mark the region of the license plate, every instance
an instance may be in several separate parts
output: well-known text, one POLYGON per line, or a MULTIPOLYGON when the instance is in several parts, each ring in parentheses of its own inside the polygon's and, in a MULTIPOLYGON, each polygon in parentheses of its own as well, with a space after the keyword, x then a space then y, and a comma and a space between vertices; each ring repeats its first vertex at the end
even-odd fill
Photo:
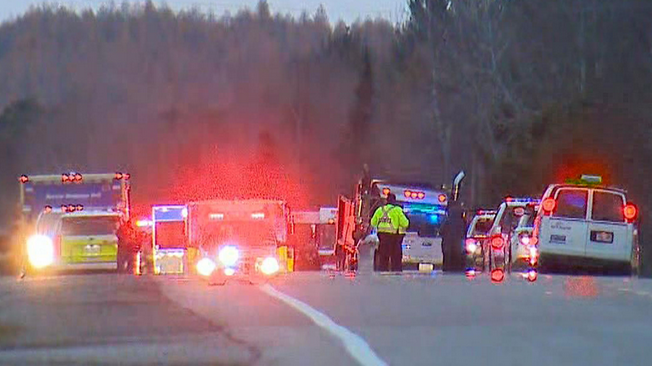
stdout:
POLYGON ((564 235, 551 235, 550 237, 550 241, 551 243, 564 244, 566 243, 566 236, 564 235))
POLYGON ((591 241, 595 242, 606 243, 613 243, 614 237, 614 236, 612 232, 600 231, 591 231, 591 241))
POLYGON ((87 256, 98 256, 100 253, 100 246, 98 245, 86 245, 84 251, 87 256))
POLYGON ((432 272, 434 269, 434 265, 429 263, 420 263, 418 266, 419 273, 420 272, 432 272))

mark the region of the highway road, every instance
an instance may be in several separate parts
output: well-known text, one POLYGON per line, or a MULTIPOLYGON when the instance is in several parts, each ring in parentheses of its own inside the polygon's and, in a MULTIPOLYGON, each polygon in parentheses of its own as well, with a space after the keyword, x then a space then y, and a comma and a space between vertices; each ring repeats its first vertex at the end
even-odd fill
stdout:
POLYGON ((202 280, 170 277, 137 277, 109 274, 64 275, 20 280, 10 277, 0 278, 0 365, 330 365, 524 365, 649 365, 652 360, 652 280, 618 277, 542 275, 532 284, 516 273, 497 285, 484 275, 471 279, 459 274, 416 274, 388 275, 363 273, 356 276, 323 272, 290 274, 261 285, 234 281, 222 286, 210 286, 202 280))

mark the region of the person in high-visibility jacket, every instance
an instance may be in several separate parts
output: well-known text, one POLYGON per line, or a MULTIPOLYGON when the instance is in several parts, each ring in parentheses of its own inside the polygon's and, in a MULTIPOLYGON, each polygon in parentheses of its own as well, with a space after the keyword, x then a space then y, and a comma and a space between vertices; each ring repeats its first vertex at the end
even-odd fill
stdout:
POLYGON ((380 271, 390 271, 402 272, 402 242, 409 224, 409 220, 404 213, 402 208, 396 204, 396 196, 391 192, 387 197, 387 204, 376 209, 371 220, 371 226, 377 229, 379 242, 378 255, 379 264, 375 267, 380 271))

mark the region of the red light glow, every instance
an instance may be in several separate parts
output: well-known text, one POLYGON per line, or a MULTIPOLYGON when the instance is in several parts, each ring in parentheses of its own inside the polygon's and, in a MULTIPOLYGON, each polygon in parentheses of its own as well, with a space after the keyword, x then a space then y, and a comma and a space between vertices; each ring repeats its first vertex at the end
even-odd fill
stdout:
POLYGON ((496 236, 491 239, 491 245, 494 249, 499 250, 503 248, 504 244, 504 238, 503 240, 502 236, 496 236))
POLYGON ((555 198, 546 198, 542 203, 542 207, 544 211, 548 213, 552 213, 554 210, 556 206, 556 201, 553 199, 555 198))
POLYGON ((491 271, 491 278, 492 282, 496 283, 500 283, 503 282, 505 277, 503 269, 495 269, 491 271))
POLYGON ((61 179, 63 183, 64 181, 64 183, 69 181, 70 179, 70 177, 66 174, 62 174, 61 179))
POLYGON ((115 174, 115 178, 116 180, 120 180, 123 179, 123 174, 119 172, 116 172, 115 174))
POLYGON ((21 175, 19 179, 20 182, 24 184, 30 181, 29 180, 29 179, 27 175, 21 175))
POLYGON ((425 197, 425 193, 423 192, 419 192, 418 194, 418 198, 420 199, 424 199, 425 197))
POLYGON ((410 198, 412 194, 413 193, 409 190, 405 190, 404 193, 404 194, 406 198, 410 198))
POLYGON ((442 194, 441 193, 438 197, 438 201, 441 203, 442 203, 446 202, 447 198, 446 195, 442 194))
POLYGON ((637 207, 635 205, 631 204, 627 204, 623 209, 624 217, 628 220, 633 220, 637 217, 638 211, 637 207))

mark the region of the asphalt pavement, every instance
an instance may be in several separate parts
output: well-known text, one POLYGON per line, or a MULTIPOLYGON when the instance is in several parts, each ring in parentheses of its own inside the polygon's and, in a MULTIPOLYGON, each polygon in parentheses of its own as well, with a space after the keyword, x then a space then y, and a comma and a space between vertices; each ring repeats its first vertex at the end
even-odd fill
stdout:
POLYGON ((507 365, 649 365, 652 361, 652 281, 621 277, 542 275, 533 284, 518 274, 509 275, 502 283, 492 283, 486 274, 470 279, 461 274, 415 274, 391 275, 363 273, 356 276, 315 271, 281 276, 265 284, 252 285, 246 282, 232 281, 223 286, 211 286, 203 280, 171 277, 136 277, 108 274, 54 276, 20 281, 10 277, 0 278, 0 365, 48 364, 111 365, 163 364, 180 365, 466 365, 472 364, 507 365))

